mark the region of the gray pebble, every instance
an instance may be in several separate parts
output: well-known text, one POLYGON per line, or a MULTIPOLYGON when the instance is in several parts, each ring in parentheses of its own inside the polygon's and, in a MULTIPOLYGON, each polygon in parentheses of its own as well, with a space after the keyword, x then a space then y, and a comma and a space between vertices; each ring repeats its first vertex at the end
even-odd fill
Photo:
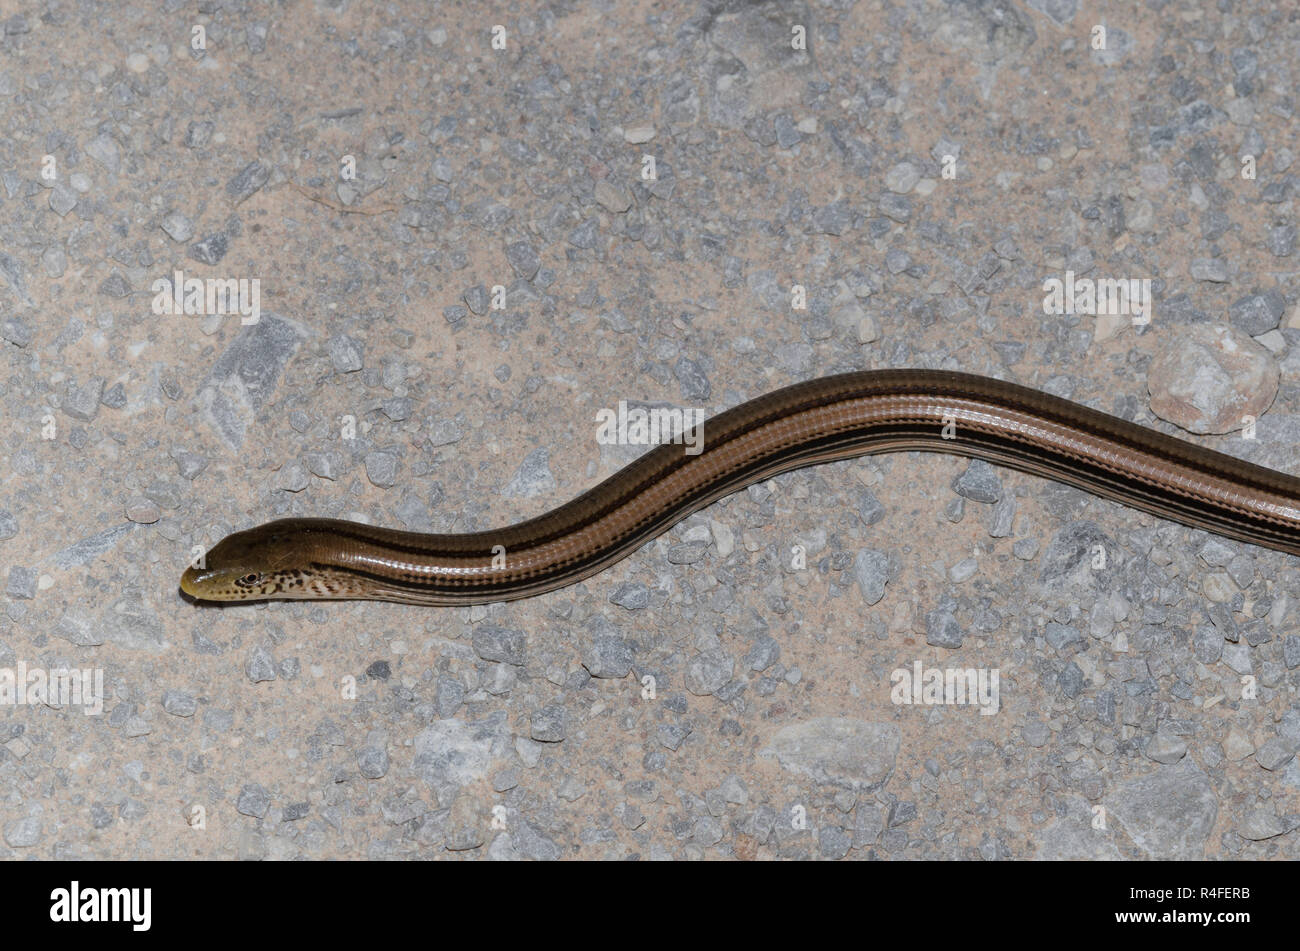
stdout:
POLYGON ((1192 260, 1189 269, 1191 277, 1195 280, 1205 282, 1224 283, 1228 281, 1228 272, 1226 264, 1221 258, 1198 258, 1192 260))
POLYGON ((220 262, 228 252, 229 246, 229 238, 224 232, 214 232, 188 247, 187 255, 191 258, 207 265, 214 265, 220 262))
POLYGON ((944 515, 951 523, 960 523, 964 517, 965 511, 965 499, 959 495, 948 502, 944 509, 944 515))
POLYGON ((991 537, 998 538, 1011 536, 1017 509, 1017 503, 1014 495, 1006 494, 995 504, 990 514, 988 532, 991 537))
POLYGON ((902 250, 896 249, 892 249, 885 255, 885 264, 888 271, 892 274, 897 274, 906 270, 913 264, 911 255, 902 250))
POLYGON ((927 613, 926 618, 926 640, 927 644, 953 649, 961 647, 964 635, 960 625, 955 617, 950 611, 941 609, 927 613))
POLYGON ((536 276, 541 264, 540 259, 536 251, 531 244, 525 241, 518 241, 507 245, 506 250, 507 261, 518 276, 527 281, 531 281, 536 276))
POLYGON ((208 143, 215 129, 215 123, 209 120, 197 121, 189 121, 184 139, 185 146, 189 148, 201 148, 208 143))
POLYGON ((622 583, 609 597, 610 601, 628 610, 640 610, 648 606, 649 600, 649 590, 647 586, 639 582, 628 581, 622 583))
POLYGON ((247 784, 242 787, 236 803, 237 811, 241 814, 259 819, 264 818, 269 810, 271 802, 271 797, 265 788, 259 784, 247 784))
POLYGON ((105 168, 116 175, 120 168, 120 151, 116 142, 108 133, 100 133, 86 144, 85 150, 88 155, 105 168))
POLYGON ((1297 227, 1292 224, 1280 224, 1269 229, 1266 240, 1269 251, 1276 257, 1290 257, 1294 251, 1297 240, 1297 227))
POLYGON ((226 192, 233 204, 238 205, 262 188, 269 180, 271 171, 255 159, 247 165, 228 181, 226 185, 226 192))
POLYGON ((692 731, 690 727, 680 724, 660 724, 657 733, 660 744, 671 751, 676 751, 692 731))
POLYGON ((124 387, 122 383, 116 383, 101 396, 101 404, 109 408, 116 409, 124 408, 127 404, 127 399, 124 387))
POLYGON ((874 605, 882 599, 888 578, 888 557, 882 552, 871 549, 863 549, 856 554, 853 566, 854 576, 864 602, 869 605, 874 605))
POLYGON ((978 569, 978 561, 973 557, 968 557, 953 565, 949 570, 948 575, 950 580, 954 583, 958 584, 963 583, 973 577, 978 569))
POLYGON ((528 498, 552 493, 558 485, 549 467, 549 451, 545 448, 538 448, 530 451, 508 483, 503 488, 501 494, 507 498, 528 498))
POLYGON ((339 372, 354 372, 363 369, 363 348, 361 343, 346 334, 339 334, 330 338, 327 344, 328 353, 335 370, 339 372))
POLYGON ((312 452, 304 454, 303 461, 311 473, 321 478, 332 480, 336 480, 341 464, 341 459, 334 451, 312 452))
POLYGON ((1187 754, 1187 743, 1177 736, 1169 736, 1163 733, 1157 733, 1146 743, 1145 754, 1154 761, 1168 765, 1176 763, 1187 754))
POLYGON ((715 693, 730 681, 734 672, 734 659, 722 648, 716 648, 696 654, 687 664, 684 681, 687 690, 696 695, 703 696, 715 693))
POLYGON ((857 513, 864 525, 871 526, 881 521, 886 516, 886 511, 883 505, 871 491, 864 488, 859 491, 857 499, 857 513))
POLYGON ((1083 690, 1085 678, 1081 669, 1075 662, 1071 661, 1065 667, 1058 676, 1058 685, 1066 697, 1072 698, 1077 696, 1083 690))
POLYGON ((60 217, 66 216, 78 203, 77 193, 69 186, 61 182, 50 189, 49 198, 49 207, 60 217))
POLYGON ((187 718, 193 716, 197 710, 197 700, 191 695, 182 691, 169 690, 164 692, 162 699, 163 710, 174 716, 187 718))
POLYGON ((281 817, 283 822, 291 822, 300 820, 306 817, 310 812, 310 802, 303 801, 286 805, 283 810, 281 817))
POLYGON ((541 742, 559 742, 565 739, 567 727, 567 712, 564 707, 557 704, 553 704, 542 708, 532 715, 530 725, 530 735, 533 740, 541 742))
POLYGON ((1265 293, 1255 293, 1239 298, 1229 307, 1229 318, 1232 324, 1251 336, 1258 336, 1277 327, 1285 311, 1285 300, 1277 290, 1271 290, 1265 293))
POLYGON ((274 658, 264 647, 256 646, 249 654, 245 663, 245 674, 251 682, 255 683, 275 680, 277 676, 274 658))
POLYGON ((463 299, 471 312, 477 315, 482 315, 487 313, 490 301, 485 285, 479 284, 466 290, 463 294, 463 299))
POLYGON ((673 371, 680 385, 683 398, 692 401, 703 401, 708 399, 711 393, 711 386, 702 363, 682 355, 676 362, 673 371))
POLYGON ((953 489, 960 495, 973 501, 989 504, 998 502, 1002 497, 1003 490, 996 471, 988 462, 972 458, 966 470, 956 477, 952 484, 953 489))
POLYGON ((162 218, 161 225, 162 230, 178 243, 186 243, 193 235, 193 224, 187 216, 177 210, 168 213, 162 218))
POLYGON ((72 418, 87 422, 93 420, 98 412, 106 381, 101 377, 95 377, 84 386, 73 390, 65 399, 62 406, 63 411, 72 418))
POLYGON ((837 826, 822 826, 819 830, 819 852, 825 858, 837 860, 846 857, 852 845, 852 837, 841 828, 837 826))
POLYGON ((34 332, 29 324, 20 317, 8 316, 0 320, 0 337, 21 348, 27 347, 34 337, 34 332))
POLYGON ((37 845, 41 839, 42 829, 39 817, 27 817, 7 824, 4 829, 4 839, 7 845, 13 848, 28 848, 37 845))
POLYGON ((367 746, 358 751, 357 760, 359 770, 363 776, 369 779, 378 779, 386 775, 389 767, 389 758, 386 749, 378 746, 367 746))
MULTIPOLYGON (((1288 634, 1283 643, 1283 661, 1287 669, 1294 669, 1300 666, 1300 635, 1288 634)), ((3 518, 6 513, 0 513, 0 524, 2 524, 3 518)), ((0 530, 0 538, 6 537, 0 530)))
POLYGON ((35 569, 15 565, 10 567, 6 592, 9 597, 18 599, 29 600, 36 596, 38 575, 35 569))
POLYGON ((772 637, 762 634, 754 643, 745 658, 745 663, 748 669, 758 672, 765 671, 777 662, 780 656, 781 650, 780 644, 772 637))
POLYGON ((1063 625, 1054 621, 1050 621, 1045 626, 1044 635, 1049 645, 1059 651, 1068 645, 1084 643, 1086 639, 1080 630, 1072 626, 1063 625))
POLYGON ((1040 748, 1046 745, 1050 738, 1050 730, 1045 722, 1034 720, 1024 724, 1021 729, 1022 737, 1028 745, 1034 748, 1040 748))
POLYGON ((472 639, 473 648, 476 654, 485 660, 506 663, 516 666, 522 666, 526 659, 526 638, 524 632, 492 626, 483 626, 475 630, 472 639))
POLYGON ((1273 737, 1261 745, 1255 752, 1255 759, 1259 766, 1270 771, 1275 771, 1284 767, 1295 757, 1297 750, 1297 745, 1295 741, 1281 737, 1273 737))
POLYGON ((47 275, 51 278, 56 279, 62 277, 66 271, 67 263, 67 256, 63 249, 60 245, 50 245, 42 254, 42 264, 47 275))
POLYGON ((375 451, 366 454, 364 461, 368 480, 374 485, 381 488, 390 488, 396 484, 399 464, 400 460, 395 454, 382 451, 375 451))
POLYGON ((206 456, 179 450, 174 456, 180 476, 191 481, 204 471, 210 462, 206 456))
POLYGON ((617 679, 625 677, 629 672, 634 659, 634 652, 626 640, 615 636, 597 636, 583 662, 592 677, 606 679, 617 679))

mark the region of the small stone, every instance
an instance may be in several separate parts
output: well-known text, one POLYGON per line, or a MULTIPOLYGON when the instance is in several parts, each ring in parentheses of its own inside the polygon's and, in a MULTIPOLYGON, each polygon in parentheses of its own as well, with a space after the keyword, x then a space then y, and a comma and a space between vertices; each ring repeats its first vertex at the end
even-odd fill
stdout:
POLYGON ((161 509, 156 503, 142 496, 135 496, 125 505, 125 515, 130 521, 142 524, 154 524, 161 518, 161 509))
POLYGON ((1237 825, 1236 830, 1242 837, 1252 841, 1260 841, 1286 833, 1291 828, 1274 814, 1261 809, 1254 809, 1247 813, 1244 819, 1237 825))
POLYGON ((534 741, 551 743, 563 741, 566 735, 567 725, 567 712, 563 706, 553 704, 543 708, 532 715, 530 725, 530 736, 534 741))
POLYGON ((132 291, 131 286, 120 272, 115 267, 108 277, 99 285, 98 290, 101 295, 119 299, 129 296, 132 291))
POLYGON ((617 214, 625 213, 630 209, 632 202, 631 196, 625 191, 602 179, 594 188, 594 199, 609 212, 617 214))
POLYGON ((357 754, 358 769, 363 776, 368 779, 379 779, 386 775, 389 767, 389 757, 385 748, 369 745, 359 750, 357 754))
POLYGON ((973 557, 967 557, 950 568, 948 574, 950 579, 953 583, 960 584, 972 578, 978 569, 978 561, 973 557))
POLYGON ((1044 635, 1049 645, 1060 652, 1068 645, 1085 643, 1086 638, 1077 628, 1060 624, 1052 620, 1045 625, 1044 635))
POLYGON ((1180 738, 1158 733, 1148 741, 1145 750, 1146 755, 1154 761, 1165 764, 1173 764, 1182 759, 1187 753, 1187 744, 1180 738))
POLYGON ((1259 416, 1273 403, 1279 385, 1279 368, 1272 356, 1240 330, 1224 323, 1201 323, 1179 328, 1159 347, 1147 373, 1151 409, 1158 416, 1194 433, 1225 433, 1243 427, 1245 416, 1259 416))
POLYGON ((1229 280, 1226 263, 1222 259, 1214 258, 1199 258, 1192 261, 1189 270, 1193 279, 1202 282, 1225 283, 1229 280))
POLYGON ((245 663, 245 674, 251 682, 256 683, 276 680, 277 675, 274 658, 264 647, 256 646, 249 654, 245 663))
POLYGON ((236 803, 237 811, 241 814, 259 819, 264 818, 269 810, 271 802, 271 796, 264 787, 259 784, 247 784, 242 787, 236 803))
POLYGON ((1223 744, 1226 757, 1231 761, 1240 761, 1255 753, 1255 746, 1243 732, 1234 727, 1230 731, 1223 744))
POLYGON ((522 631, 487 626, 483 626, 475 631, 472 638, 473 650, 484 660, 506 663, 516 666, 522 666, 526 659, 526 637, 522 631))
POLYGON ((270 170, 257 160, 253 160, 227 182, 226 187, 226 192, 233 204, 238 205, 258 191, 270 180, 270 170))
POLYGON ((12 848, 28 848, 37 845, 41 838, 42 830, 40 820, 36 817, 27 817, 7 824, 4 829, 4 839, 7 845, 12 848))
MULTIPOLYGON (((1286 635, 1283 645, 1283 661, 1287 669, 1295 669, 1300 666, 1300 635, 1286 635)), ((0 531, 0 539, 6 536, 0 531)), ((0 513, 0 520, 2 518, 5 513, 0 513)))
POLYGON ((346 334, 339 334, 330 338, 327 344, 328 353, 335 370, 339 372, 354 372, 363 369, 363 349, 361 343, 346 334))
POLYGON ((229 238, 224 232, 215 232, 189 246, 186 254, 191 258, 207 265, 214 265, 220 262, 228 252, 229 246, 229 238))
POLYGON ((550 495, 555 489, 557 484, 549 465, 549 449, 542 447, 530 451, 512 477, 502 489, 501 494, 507 498, 530 498, 542 495, 550 495))
POLYGON ((879 602, 883 597, 886 584, 888 580, 888 557, 882 552, 871 549, 863 549, 856 554, 853 565, 853 573, 861 595, 866 604, 873 605, 879 602))
POLYGON ((123 384, 119 382, 115 384, 104 393, 101 397, 101 404, 109 408, 116 409, 124 408, 127 404, 127 400, 123 384))
POLYGON ((750 670, 761 672, 766 670, 776 663, 780 656, 781 650, 780 643, 775 639, 766 635, 762 635, 755 642, 745 657, 745 664, 750 670))
POLYGON ((48 202, 51 209, 61 217, 66 216, 78 203, 76 192, 70 187, 60 182, 53 187, 50 191, 48 202))
POLYGON ((72 418, 87 422, 93 420, 98 412, 106 381, 101 377, 96 377, 84 386, 76 389, 64 400, 62 407, 63 411, 72 418))
POLYGON ((16 565, 10 566, 6 593, 9 597, 24 600, 29 600, 35 598, 37 592, 38 572, 33 569, 16 565))
POLYGON ((209 463, 209 459, 205 456, 185 451, 177 451, 174 456, 178 471, 182 478, 192 481, 205 470, 209 463))
POLYGON ((395 454, 381 451, 375 451, 366 454, 364 461, 368 480, 377 487, 384 488, 391 488, 396 484, 398 468, 400 460, 395 454))
POLYGON ((193 225, 190 219, 180 211, 171 211, 162 218, 160 225, 163 231, 177 243, 186 243, 193 235, 193 225))
POLYGON ((949 610, 936 610, 926 614, 926 642, 931 645, 952 649, 956 649, 961 647, 964 635, 960 625, 955 617, 949 610))
POLYGON ((27 347, 34 337, 34 332, 29 324, 19 317, 14 316, 0 317, 0 337, 21 348, 27 347))
POLYGON ((486 313, 490 303, 488 294, 484 285, 480 284, 466 290, 462 296, 470 311, 477 315, 482 315, 486 313))
POLYGON ((905 194, 912 191, 922 176, 915 166, 907 162, 902 162, 894 166, 886 173, 885 180, 886 187, 896 194, 905 194))
POLYGON ((609 597, 610 602, 629 610, 640 610, 648 606, 649 600, 649 588, 642 583, 629 581, 621 584, 609 597))
POLYGON ((94 160, 114 174, 120 170, 120 151, 114 139, 106 133, 100 133, 86 144, 85 150, 94 160))
POLYGON ((698 653, 688 662, 684 678, 686 689, 695 695, 702 696, 714 694, 731 680, 734 672, 734 659, 722 648, 716 648, 698 653))
POLYGON ((1295 757, 1297 750, 1297 744, 1291 740, 1280 737, 1274 737, 1262 744, 1255 752, 1256 762, 1263 768, 1270 771, 1275 771, 1284 767, 1295 757))
POLYGON ((1261 335, 1278 327, 1285 310, 1285 299, 1275 289, 1266 293, 1256 293, 1237 299, 1229 309, 1229 319, 1234 326, 1253 337, 1261 335))
POLYGON ((540 259, 533 246, 524 240, 507 245, 506 250, 507 261, 518 276, 527 281, 531 281, 537 274, 541 265, 540 259))
POLYGON ((965 471, 955 478, 952 484, 953 489, 960 495, 973 501, 989 504, 996 503, 1001 499, 1003 490, 995 469, 987 462, 973 458, 965 471))
POLYGON ((656 130, 653 124, 647 121, 633 123, 624 127, 624 140, 630 144, 642 144, 653 140, 656 134, 656 130))
POLYGON ((633 650, 626 640, 614 636, 597 636, 583 663, 592 677, 604 679, 617 679, 625 677, 629 672, 634 659, 633 650))
POLYGON ((1034 720, 1026 723, 1021 729, 1022 737, 1028 745, 1034 748, 1040 748, 1046 745, 1051 735, 1050 728, 1042 721, 1034 720))
POLYGON ((194 716, 197 709, 197 701, 191 694, 173 690, 164 691, 162 701, 163 709, 170 715, 186 718, 194 716))
POLYGON ((1016 541, 1012 547, 1012 552, 1015 557, 1021 560, 1026 561, 1032 560, 1037 554, 1041 545, 1037 539, 1029 538, 1024 538, 1016 541))

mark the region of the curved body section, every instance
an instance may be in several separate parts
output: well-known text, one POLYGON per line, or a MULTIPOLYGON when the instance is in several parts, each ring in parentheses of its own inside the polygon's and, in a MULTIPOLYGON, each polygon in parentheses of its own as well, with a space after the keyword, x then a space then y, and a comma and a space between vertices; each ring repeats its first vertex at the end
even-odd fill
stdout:
POLYGON ((1005 381, 951 371, 875 370, 841 374, 796 384, 743 403, 703 422, 702 452, 692 455, 684 444, 662 444, 575 499, 533 519, 491 531, 449 535, 413 533, 329 519, 284 519, 227 536, 208 553, 205 567, 188 569, 180 587, 195 599, 221 601, 278 598, 357 598, 437 605, 460 605, 517 599, 553 590, 592 576, 716 499, 779 473, 814 464, 880 452, 926 450, 978 458, 1065 483, 1155 515, 1269 548, 1300 555, 1300 479, 1230 457, 1054 396, 1005 381))

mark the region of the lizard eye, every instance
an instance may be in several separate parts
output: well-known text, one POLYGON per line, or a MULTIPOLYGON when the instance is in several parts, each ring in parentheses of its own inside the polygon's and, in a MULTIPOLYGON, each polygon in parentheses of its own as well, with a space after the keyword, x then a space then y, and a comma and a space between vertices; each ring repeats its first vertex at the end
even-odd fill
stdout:
POLYGON ((241 577, 236 580, 236 584, 242 587, 251 587, 260 583, 262 577, 259 573, 253 572, 241 577))

